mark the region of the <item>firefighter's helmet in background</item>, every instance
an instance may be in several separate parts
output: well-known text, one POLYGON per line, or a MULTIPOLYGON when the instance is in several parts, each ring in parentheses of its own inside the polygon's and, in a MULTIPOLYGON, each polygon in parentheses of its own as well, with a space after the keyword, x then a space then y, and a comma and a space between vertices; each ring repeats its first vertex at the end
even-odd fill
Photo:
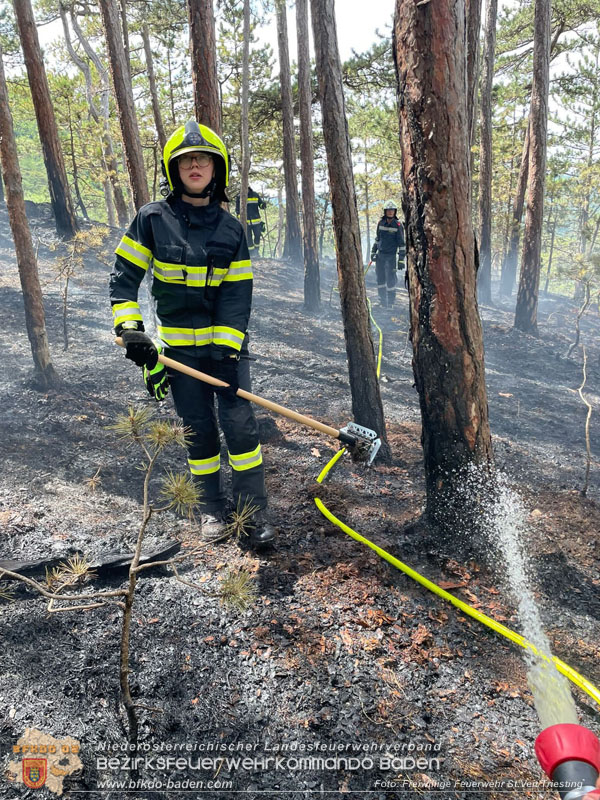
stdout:
POLYGON ((383 207, 384 212, 388 210, 392 210, 396 211, 398 210, 398 206, 392 199, 386 201, 383 207))
POLYGON ((165 144, 161 165, 164 178, 164 184, 163 194, 173 193, 177 195, 181 195, 183 188, 175 160, 186 153, 199 152, 205 152, 213 155, 214 165, 214 177, 203 192, 197 195, 189 195, 195 197, 205 197, 210 196, 214 200, 229 202, 225 191, 229 182, 229 159, 227 150, 222 140, 211 128, 198 124, 195 120, 191 120, 174 132, 165 144))

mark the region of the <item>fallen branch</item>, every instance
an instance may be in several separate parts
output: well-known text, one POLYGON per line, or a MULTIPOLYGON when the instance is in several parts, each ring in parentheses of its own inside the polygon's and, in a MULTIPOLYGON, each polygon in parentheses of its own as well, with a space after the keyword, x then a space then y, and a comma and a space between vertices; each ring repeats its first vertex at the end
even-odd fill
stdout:
POLYGON ((566 359, 570 357, 574 349, 579 345, 580 335, 580 321, 590 302, 590 286, 589 281, 585 281, 585 292, 584 301, 578 313, 576 320, 576 336, 575 340, 571 345, 566 355, 566 359))

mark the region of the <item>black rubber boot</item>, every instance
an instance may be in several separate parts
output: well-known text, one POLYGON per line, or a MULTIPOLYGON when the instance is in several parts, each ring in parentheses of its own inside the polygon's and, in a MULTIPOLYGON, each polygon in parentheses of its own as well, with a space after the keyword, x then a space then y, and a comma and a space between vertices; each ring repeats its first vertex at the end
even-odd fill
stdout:
POLYGON ((276 532, 274 527, 269 521, 265 510, 261 509, 254 514, 251 521, 248 526, 250 533, 250 546, 256 549, 261 549, 270 546, 273 542, 276 536, 276 532))

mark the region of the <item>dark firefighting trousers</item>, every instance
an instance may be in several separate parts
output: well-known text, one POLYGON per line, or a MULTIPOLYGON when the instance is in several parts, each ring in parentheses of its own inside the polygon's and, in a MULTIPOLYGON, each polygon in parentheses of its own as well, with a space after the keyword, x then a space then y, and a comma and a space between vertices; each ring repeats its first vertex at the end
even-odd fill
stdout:
POLYGON ((377 253, 376 264, 376 271, 378 294, 380 305, 384 307, 392 307, 395 301, 396 295, 397 276, 396 265, 396 252, 388 254, 377 253))
POLYGON ((248 223, 247 226, 246 232, 248 246, 251 258, 259 256, 259 250, 263 223, 259 221, 254 223, 248 223))
MULTIPOLYGON (((191 472, 201 491, 202 512, 226 511, 220 464, 220 441, 215 408, 215 393, 211 385, 167 367, 175 408, 183 423, 189 429, 188 460, 191 472)), ((232 493, 235 507, 241 509, 246 501, 260 508, 265 508, 267 504, 263 464, 258 432, 258 424, 250 402, 233 394, 217 395, 218 419, 226 440, 229 462, 232 468, 232 493)), ((198 358, 167 348, 164 355, 201 371, 211 373, 211 359, 198 358)), ((247 349, 244 345, 238 367, 238 380, 241 388, 250 391, 250 373, 247 349)))

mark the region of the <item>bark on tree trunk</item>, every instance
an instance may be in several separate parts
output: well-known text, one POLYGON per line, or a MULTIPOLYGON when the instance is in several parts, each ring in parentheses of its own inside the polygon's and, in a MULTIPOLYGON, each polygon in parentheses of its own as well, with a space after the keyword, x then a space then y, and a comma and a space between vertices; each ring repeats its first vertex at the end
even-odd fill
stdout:
POLYGON ((69 189, 64 160, 60 144, 60 140, 38 37, 36 25, 30 0, 14 0, 15 15, 24 56, 48 179, 50 198, 57 234, 64 238, 72 238, 78 230, 78 226, 69 189))
POLYGON ((244 0, 242 72, 241 101, 241 140, 242 162, 240 195, 239 199, 240 205, 240 220, 244 230, 247 231, 247 204, 250 166, 249 125, 248 116, 249 110, 248 106, 249 84, 249 54, 250 32, 250 7, 249 0, 244 0))
POLYGON ((500 292, 503 297, 511 297, 515 283, 518 263, 518 253, 520 238, 521 221, 523 213, 529 170, 529 124, 528 124, 523 145, 523 149, 516 191, 512 209, 512 218, 508 250, 502 267, 500 292))
MULTIPOLYGON (((479 49, 482 0, 465 0, 466 10, 467 60, 467 102, 469 147, 472 146, 475 134, 477 95, 477 88, 479 69, 479 49)), ((470 156, 469 164, 473 164, 470 156)))
POLYGON ((57 386, 60 380, 52 365, 45 325, 45 318, 42 293, 39 281, 37 262, 29 228, 27 221, 20 169, 3 63, 3 55, 0 47, 0 157, 2 165, 2 175, 6 191, 7 209, 16 252, 20 281, 23 294, 26 326, 31 348, 37 381, 44 390, 57 386))
POLYGON ((480 302, 488 305, 492 304, 491 277, 492 254, 491 248, 492 220, 491 216, 492 194, 492 91, 496 35, 497 0, 488 0, 481 90, 480 121, 480 168, 479 191, 479 219, 480 223, 478 289, 480 302))
POLYGON ((320 306, 320 280, 315 213, 314 170, 314 151, 312 129, 312 97, 310 73, 308 8, 308 0, 296 0, 296 11, 298 55, 298 76, 300 131, 301 182, 303 210, 304 290, 304 307, 309 312, 317 311, 320 306))
POLYGON ((109 56, 110 67, 117 105, 126 161, 134 203, 136 210, 150 201, 139 131, 125 50, 124 49, 118 8, 114 0, 99 0, 103 21, 109 56))
POLYGON ((290 258, 292 262, 300 264, 302 260, 302 248, 298 204, 298 194, 297 171, 293 108, 285 0, 276 0, 276 7, 278 46, 280 69, 280 80, 282 103, 283 131, 283 153, 286 199, 286 225, 284 251, 284 255, 290 258))
POLYGON ((410 319, 415 383, 420 400, 427 497, 426 516, 438 529, 456 536, 460 531, 476 531, 484 492, 468 491, 470 471, 480 471, 481 488, 492 488, 493 458, 485 382, 482 332, 476 297, 475 245, 471 219, 467 108, 464 47, 464 0, 439 0, 434 4, 419 4, 396 0, 394 31, 394 50, 399 94, 398 98, 410 297, 410 319))
POLYGON ((222 125, 217 74, 215 22, 213 7, 213 0, 188 0, 188 12, 192 60, 192 73, 196 118, 199 123, 207 125, 220 135, 222 125))
POLYGON ((144 46, 146 65, 154 119, 161 151, 162 152, 166 143, 167 139, 165 132, 159 103, 155 77, 153 56, 151 46, 149 30, 147 24, 144 24, 142 28, 142 37, 144 46))
POLYGON ((382 441, 382 461, 390 461, 390 452, 385 430, 385 422, 376 368, 376 362, 369 320, 363 271, 358 215, 353 177, 350 142, 344 98, 335 17, 334 0, 311 0, 312 23, 323 123, 323 131, 326 150, 337 248, 338 281, 348 363, 353 415, 356 422, 377 431, 382 441))
POLYGON ((109 106, 110 94, 108 72, 84 35, 78 23, 76 15, 71 11, 71 19, 74 30, 87 56, 93 63, 100 78, 102 86, 101 101, 102 105, 101 109, 103 130, 102 138, 105 164, 107 172, 112 188, 114 203, 117 213, 119 227, 124 227, 128 224, 129 216, 127 206, 119 180, 118 162, 114 152, 112 137, 110 131, 110 110, 109 106))
POLYGON ((540 273, 540 266, 546 160, 546 146, 549 82, 551 15, 551 0, 535 0, 534 30, 533 77, 530 119, 530 142, 528 194, 522 256, 522 262, 514 325, 516 329, 538 336, 537 319, 537 310, 540 273))

